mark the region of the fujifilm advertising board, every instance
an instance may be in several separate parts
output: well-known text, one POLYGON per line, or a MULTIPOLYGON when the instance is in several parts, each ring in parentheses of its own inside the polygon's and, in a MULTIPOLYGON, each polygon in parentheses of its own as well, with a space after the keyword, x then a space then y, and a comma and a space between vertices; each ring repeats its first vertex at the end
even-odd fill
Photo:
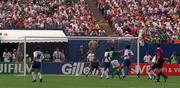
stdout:
MULTIPOLYGON (((80 75, 84 75, 88 73, 90 69, 89 67, 89 63, 78 63, 74 62, 76 63, 42 63, 41 69, 42 73, 47 74, 55 74, 70 75, 76 75, 76 74, 80 75)), ((24 64, 22 63, 0 63, 0 74, 16 74, 23 73, 24 71, 24 64)), ((29 73, 31 72, 31 64, 29 63, 27 64, 26 65, 26 72, 29 73)), ((94 71, 91 73, 95 75, 99 74, 99 71, 94 71)))
MULTIPOLYGON (((0 74, 18 74, 19 72, 19 74, 24 72, 24 64, 22 63, 0 63, 0 74)), ((31 65, 30 64, 26 64, 26 71, 30 73, 31 67, 31 65)))

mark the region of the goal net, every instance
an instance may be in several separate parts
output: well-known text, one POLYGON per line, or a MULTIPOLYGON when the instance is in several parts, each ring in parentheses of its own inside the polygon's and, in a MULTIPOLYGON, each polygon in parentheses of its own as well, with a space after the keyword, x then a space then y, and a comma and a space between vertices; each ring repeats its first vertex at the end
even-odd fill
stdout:
MULTIPOLYGON (((30 73, 31 63, 31 62, 33 58, 33 53, 36 47, 39 47, 43 55, 41 67, 41 72, 44 74, 68 75, 83 75, 87 74, 90 69, 89 66, 88 54, 92 52, 94 53, 96 58, 100 61, 101 65, 102 66, 103 66, 102 62, 103 62, 105 50, 114 47, 115 51, 123 51, 127 45, 130 45, 130 49, 133 51, 134 55, 130 57, 131 62, 135 64, 139 65, 139 42, 137 37, 91 37, 67 36, 67 42, 62 42, 60 41, 64 38, 58 37, 48 37, 34 36, 36 37, 30 36, 32 37, 24 37, 24 39, 23 43, 19 44, 19 52, 23 52, 23 58, 22 60, 24 64, 24 69, 23 73, 25 77, 25 75, 30 73), (38 41, 33 43, 27 41, 32 39, 41 40, 46 40, 46 42, 38 42, 38 41)), ((125 52, 119 52, 117 58, 120 64, 121 63, 122 63, 123 58, 122 57, 124 53, 125 52)), ((96 75, 100 73, 97 71, 93 71, 91 75, 96 75)))

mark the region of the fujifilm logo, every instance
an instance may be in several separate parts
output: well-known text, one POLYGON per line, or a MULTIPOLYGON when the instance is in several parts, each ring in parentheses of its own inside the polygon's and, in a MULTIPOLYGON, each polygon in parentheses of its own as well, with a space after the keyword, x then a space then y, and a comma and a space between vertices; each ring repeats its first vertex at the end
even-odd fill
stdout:
MULTIPOLYGON (((62 67, 62 73, 66 75, 74 75, 78 74, 81 75, 88 74, 88 73, 90 69, 88 64, 82 63, 74 63, 72 64, 64 64, 62 67)), ((99 71, 94 71, 93 70, 92 75, 98 75, 99 71)))
MULTIPOLYGON (((12 63, 1 63, 0 66, 0 73, 9 73, 7 74, 12 73, 23 73, 24 71, 24 65, 20 63, 14 63, 16 64, 12 63)), ((30 72, 31 68, 32 67, 27 64, 26 65, 26 70, 29 74, 30 72)))

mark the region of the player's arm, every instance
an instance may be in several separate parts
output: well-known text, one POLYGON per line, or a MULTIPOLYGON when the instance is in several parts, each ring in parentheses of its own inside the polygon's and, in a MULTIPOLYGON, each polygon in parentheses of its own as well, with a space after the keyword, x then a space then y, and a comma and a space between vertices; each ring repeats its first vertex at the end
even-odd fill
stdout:
POLYGON ((144 61, 145 63, 146 57, 145 55, 143 59, 144 61))
POLYGON ((130 53, 133 57, 134 53, 131 51, 130 52, 130 53))
POLYGON ((87 58, 87 62, 91 62, 89 60, 90 56, 88 53, 87 58))
POLYGON ((37 58, 36 59, 37 56, 35 52, 34 51, 33 56, 32 62, 34 62, 37 58))
POLYGON ((121 49, 123 50, 115 51, 119 53, 124 52, 125 49, 121 49))
POLYGON ((122 56, 120 57, 122 58, 127 57, 129 55, 124 55, 122 56))

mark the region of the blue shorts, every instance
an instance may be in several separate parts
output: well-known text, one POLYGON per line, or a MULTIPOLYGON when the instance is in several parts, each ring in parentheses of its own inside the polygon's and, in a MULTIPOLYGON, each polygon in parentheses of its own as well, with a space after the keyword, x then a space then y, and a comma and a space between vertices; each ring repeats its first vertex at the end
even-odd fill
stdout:
POLYGON ((126 60, 123 60, 122 64, 125 66, 129 67, 131 65, 131 61, 128 59, 124 59, 126 60))
POLYGON ((32 68, 35 69, 40 69, 41 67, 41 62, 35 62, 32 64, 32 68))
POLYGON ((152 64, 150 68, 153 70, 156 68, 157 68, 157 64, 152 64))
POLYGON ((104 68, 106 69, 110 67, 111 63, 109 62, 104 62, 104 68))

